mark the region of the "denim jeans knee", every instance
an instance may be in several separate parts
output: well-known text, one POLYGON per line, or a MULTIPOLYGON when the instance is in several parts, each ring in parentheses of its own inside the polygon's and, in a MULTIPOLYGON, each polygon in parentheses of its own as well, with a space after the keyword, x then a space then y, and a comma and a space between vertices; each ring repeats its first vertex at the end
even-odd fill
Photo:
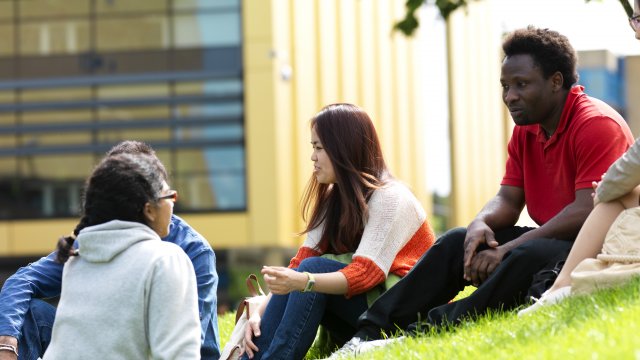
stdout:
POLYGON ((52 329, 56 312, 56 308, 52 305, 40 299, 31 299, 29 311, 26 314, 25 319, 19 341, 19 360, 35 360, 43 356, 51 340, 52 329))
POLYGON ((298 272, 323 273, 338 271, 348 265, 334 260, 321 257, 310 257, 302 260, 298 268, 298 272))

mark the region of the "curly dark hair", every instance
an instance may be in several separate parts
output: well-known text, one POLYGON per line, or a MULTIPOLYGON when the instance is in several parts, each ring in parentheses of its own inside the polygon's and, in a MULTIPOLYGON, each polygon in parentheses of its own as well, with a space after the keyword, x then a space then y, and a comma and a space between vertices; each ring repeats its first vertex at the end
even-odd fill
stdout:
POLYGON ((73 250, 73 245, 75 238, 83 228, 108 222, 114 220, 137 222, 147 224, 143 212, 146 202, 155 202, 157 197, 161 193, 163 184, 167 179, 167 174, 163 165, 157 157, 141 153, 135 154, 121 153, 104 158, 97 166, 85 184, 82 208, 82 217, 73 234, 59 239, 57 249, 57 262, 64 263, 70 256, 77 255, 73 250))
POLYGON ((577 59, 576 53, 569 41, 567 37, 555 31, 528 26, 527 28, 516 30, 508 35, 503 42, 502 46, 505 58, 517 55, 530 55, 533 59, 534 63, 540 68, 545 78, 548 78, 558 71, 563 75, 563 88, 568 89, 578 81, 578 74, 576 69, 577 59))

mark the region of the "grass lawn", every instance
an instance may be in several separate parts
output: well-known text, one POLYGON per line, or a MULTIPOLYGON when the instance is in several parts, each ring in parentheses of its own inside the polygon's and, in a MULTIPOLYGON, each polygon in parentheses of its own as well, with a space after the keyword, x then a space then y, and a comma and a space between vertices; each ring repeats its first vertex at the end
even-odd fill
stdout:
MULTIPOLYGON (((589 296, 576 296, 556 305, 541 309, 540 311, 521 318, 517 317, 515 311, 490 313, 478 319, 444 331, 428 333, 419 337, 411 338, 365 354, 358 357, 365 359, 581 359, 640 359, 640 278, 623 287, 599 292, 589 296)), ((221 340, 223 344, 232 331, 234 313, 221 316, 220 323, 221 340)), ((313 347, 306 358, 311 359, 322 357, 313 347)))

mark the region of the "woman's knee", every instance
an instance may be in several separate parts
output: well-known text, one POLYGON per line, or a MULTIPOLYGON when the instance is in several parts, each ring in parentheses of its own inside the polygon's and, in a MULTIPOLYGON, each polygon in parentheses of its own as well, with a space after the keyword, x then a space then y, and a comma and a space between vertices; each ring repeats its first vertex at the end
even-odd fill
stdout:
POLYGON ((347 265, 334 260, 329 259, 322 257, 310 257, 301 261, 297 271, 302 272, 321 273, 337 271, 347 265))

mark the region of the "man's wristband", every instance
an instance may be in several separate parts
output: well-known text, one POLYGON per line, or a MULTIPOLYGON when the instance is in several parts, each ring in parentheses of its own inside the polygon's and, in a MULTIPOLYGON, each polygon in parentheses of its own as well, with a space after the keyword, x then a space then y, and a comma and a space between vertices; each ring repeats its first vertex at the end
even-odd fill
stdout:
POLYGON ((17 356, 18 356, 17 347, 13 345, 0 343, 0 351, 8 351, 12 352, 17 356))

